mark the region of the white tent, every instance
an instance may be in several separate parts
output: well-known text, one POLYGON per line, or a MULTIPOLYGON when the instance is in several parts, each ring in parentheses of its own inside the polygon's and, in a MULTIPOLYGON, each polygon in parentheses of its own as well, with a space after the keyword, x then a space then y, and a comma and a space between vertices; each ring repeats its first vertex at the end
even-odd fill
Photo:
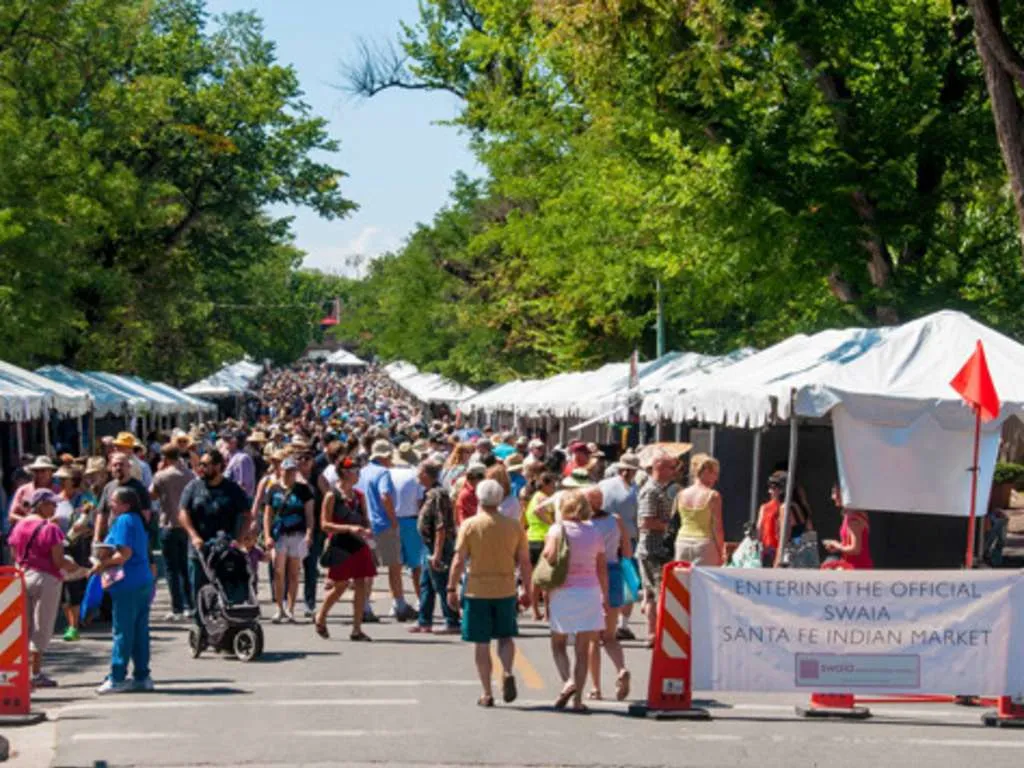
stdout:
POLYGON ((13 386, 18 390, 42 394, 43 401, 37 410, 32 410, 29 402, 31 413, 30 418, 37 418, 44 415, 46 410, 53 410, 65 417, 76 418, 89 412, 92 407, 91 397, 87 391, 73 388, 35 373, 5 362, 0 361, 0 381, 13 386))
POLYGON ((262 371, 262 367, 250 361, 244 360, 228 365, 217 372, 187 387, 182 392, 203 398, 208 397, 227 397, 244 394, 262 371))
POLYGON ((948 383, 973 352, 978 339, 984 344, 995 385, 1003 404, 998 419, 984 426, 981 447, 978 508, 983 509, 994 471, 1001 425, 1008 417, 1024 414, 1024 346, 959 313, 945 310, 901 326, 875 329, 855 328, 794 337, 706 378, 699 386, 676 394, 672 408, 677 419, 756 428, 772 421, 830 417, 834 430, 837 456, 845 503, 854 507, 963 516, 969 511, 974 415, 948 383))
POLYGON ((344 349, 340 349, 326 356, 325 362, 329 365, 352 368, 357 367, 365 367, 369 364, 349 351, 344 349))
POLYGON ((742 350, 724 357, 718 357, 689 352, 671 352, 656 360, 641 363, 637 366, 639 385, 634 391, 629 388, 629 362, 611 363, 590 371, 562 373, 545 379, 512 381, 492 388, 473 398, 464 405, 467 409, 486 413, 510 412, 527 417, 549 415, 559 418, 573 417, 588 418, 609 415, 617 409, 624 408, 641 396, 651 394, 673 386, 685 376, 707 373, 749 355, 751 350, 742 350))
POLYGON ((8 381, 0 379, 0 421, 12 421, 17 422, 28 421, 42 416, 45 408, 46 397, 43 392, 24 388, 8 381))
POLYGON ((445 378, 435 373, 419 372, 415 365, 402 361, 398 361, 385 366, 384 370, 393 381, 418 401, 425 403, 446 403, 451 405, 458 404, 475 395, 476 391, 445 378))

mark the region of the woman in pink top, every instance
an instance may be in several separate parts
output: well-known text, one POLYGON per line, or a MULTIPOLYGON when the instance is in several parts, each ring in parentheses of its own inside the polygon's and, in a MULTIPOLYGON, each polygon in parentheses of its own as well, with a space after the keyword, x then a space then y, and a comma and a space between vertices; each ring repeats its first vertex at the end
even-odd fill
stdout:
POLYGON ((560 508, 561 521, 550 527, 542 556, 554 564, 559 546, 559 536, 566 535, 570 552, 567 578, 563 584, 550 592, 550 622, 552 633, 551 641, 553 657, 564 686, 555 703, 556 709, 563 709, 572 698, 574 711, 586 711, 582 699, 591 649, 605 625, 605 613, 608 609, 608 586, 605 544, 601 533, 588 522, 592 513, 583 493, 571 490, 562 497, 560 508), (569 634, 575 634, 575 664, 571 668, 567 650, 569 634))
POLYGON ((34 688, 56 687, 57 683, 41 672, 41 657, 48 647, 53 633, 62 589, 62 570, 73 571, 78 570, 77 563, 64 556, 64 534, 58 526, 50 521, 60 500, 58 496, 46 487, 35 490, 29 499, 29 514, 17 522, 9 538, 9 545, 17 565, 24 573, 27 603, 26 610, 29 621, 32 684, 34 688))
POLYGON ((870 550, 869 539, 870 529, 867 514, 863 511, 847 509, 842 506, 841 492, 838 486, 834 486, 832 493, 833 501, 843 514, 839 540, 825 540, 822 545, 830 553, 839 555, 846 567, 859 570, 874 568, 870 550))

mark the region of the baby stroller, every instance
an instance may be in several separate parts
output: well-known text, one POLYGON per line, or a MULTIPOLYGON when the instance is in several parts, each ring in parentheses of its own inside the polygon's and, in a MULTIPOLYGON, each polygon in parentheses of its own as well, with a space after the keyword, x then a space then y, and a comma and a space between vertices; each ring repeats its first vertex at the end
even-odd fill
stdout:
POLYGON ((253 589, 248 559, 245 553, 233 546, 226 536, 222 535, 204 545, 199 559, 209 582, 198 590, 196 608, 199 626, 191 626, 189 633, 189 645, 193 658, 198 658, 207 647, 232 653, 241 661, 247 662, 260 657, 264 646, 263 630, 258 622, 260 611, 253 589))

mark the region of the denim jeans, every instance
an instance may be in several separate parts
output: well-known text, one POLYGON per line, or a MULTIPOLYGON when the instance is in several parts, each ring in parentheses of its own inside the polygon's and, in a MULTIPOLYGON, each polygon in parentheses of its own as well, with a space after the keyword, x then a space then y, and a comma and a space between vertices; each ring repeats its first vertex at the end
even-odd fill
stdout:
POLYGON ((112 594, 113 641, 111 655, 111 681, 120 683, 126 679, 129 660, 132 662, 135 681, 141 681, 150 678, 150 647, 149 614, 152 585, 148 585, 141 587, 118 591, 112 594))
POLYGON ((450 570, 451 545, 446 545, 443 554, 445 566, 440 572, 430 568, 430 558, 431 552, 424 552, 420 580, 418 625, 423 626, 432 626, 435 598, 440 597, 441 608, 446 624, 450 628, 459 627, 459 618, 447 603, 447 587, 450 570))
POLYGON ((170 593, 173 613, 180 614, 185 610, 194 607, 188 571, 188 537, 186 531, 181 528, 162 528, 160 532, 160 539, 166 573, 166 577, 170 593))
POLYGON ((306 606, 310 611, 314 611, 316 606, 316 594, 319 575, 319 559, 323 551, 325 541, 324 534, 318 530, 314 534, 308 553, 302 562, 303 570, 304 601, 306 606))
POLYGON ((195 609, 194 621, 197 626, 201 626, 198 607, 198 593, 201 587, 209 583, 202 565, 198 558, 194 557, 188 557, 188 575, 192 590, 192 595, 193 605, 195 609))

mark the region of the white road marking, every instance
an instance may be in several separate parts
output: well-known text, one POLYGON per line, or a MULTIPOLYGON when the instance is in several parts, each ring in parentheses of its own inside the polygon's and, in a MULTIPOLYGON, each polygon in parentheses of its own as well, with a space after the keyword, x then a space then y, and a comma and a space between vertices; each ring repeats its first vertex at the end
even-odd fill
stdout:
POLYGON ((969 739, 906 739, 903 743, 919 746, 938 747, 990 748, 1017 749, 1024 749, 1024 741, 977 740, 969 739))
MULTIPOLYGON (((480 685, 479 680, 402 680, 383 679, 379 680, 334 680, 292 681, 272 682, 274 681, 240 682, 240 687, 259 689, 288 688, 351 687, 471 687, 480 685)), ((196 684, 199 689, 217 686, 196 684)), ((185 688, 186 686, 172 685, 169 689, 185 688)))
POLYGON ((355 729, 351 730, 309 730, 291 731, 290 733, 296 736, 318 738, 351 738, 374 737, 389 737, 393 736, 404 737, 432 733, 426 729, 381 730, 355 729))
POLYGON ((145 741, 161 739, 172 739, 187 738, 188 734, 180 733, 140 732, 84 732, 71 735, 72 742, 128 741, 145 741))
POLYGON ((192 709, 218 707, 228 703, 232 706, 261 707, 318 707, 341 706, 413 706, 419 703, 419 699, 407 698, 381 699, 353 698, 349 699, 332 699, 328 698, 304 699, 262 700, 232 698, 228 701, 222 698, 208 701, 144 701, 133 695, 133 701, 89 701, 72 703, 52 714, 58 717, 68 712, 96 711, 153 710, 188 708, 192 709))

